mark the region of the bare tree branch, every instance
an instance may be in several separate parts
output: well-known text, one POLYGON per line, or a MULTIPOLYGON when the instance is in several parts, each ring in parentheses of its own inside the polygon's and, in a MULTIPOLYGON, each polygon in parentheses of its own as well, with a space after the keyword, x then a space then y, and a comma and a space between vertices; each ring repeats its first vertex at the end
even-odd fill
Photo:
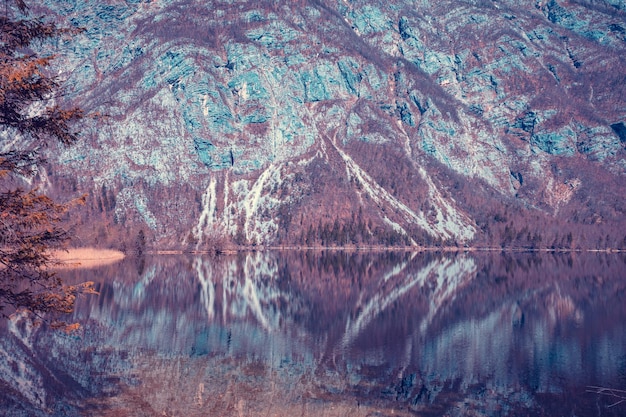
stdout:
POLYGON ((592 393, 612 398, 618 400, 615 402, 606 407, 613 407, 622 403, 626 401, 626 390, 623 390, 611 388, 596 386, 588 386, 586 392, 592 393))

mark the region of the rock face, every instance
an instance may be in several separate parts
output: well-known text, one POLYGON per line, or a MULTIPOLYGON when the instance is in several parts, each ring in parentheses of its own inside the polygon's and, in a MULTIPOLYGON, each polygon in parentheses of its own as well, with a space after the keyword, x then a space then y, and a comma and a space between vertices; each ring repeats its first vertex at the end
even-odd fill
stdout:
POLYGON ((532 247, 622 247, 624 243, 626 147, 626 60, 626 4, 620 1, 570 2, 459 1, 425 2, 338 1, 254 2, 174 0, 112 2, 113 1, 45 1, 33 10, 86 29, 82 35, 60 41, 59 73, 70 87, 69 100, 100 116, 85 128, 82 143, 57 155, 48 176, 58 191, 76 190, 89 193, 89 203, 78 223, 84 239, 112 245, 132 245, 139 230, 144 231, 150 245, 203 248, 221 243, 326 245, 367 244, 407 245, 468 244, 532 247))

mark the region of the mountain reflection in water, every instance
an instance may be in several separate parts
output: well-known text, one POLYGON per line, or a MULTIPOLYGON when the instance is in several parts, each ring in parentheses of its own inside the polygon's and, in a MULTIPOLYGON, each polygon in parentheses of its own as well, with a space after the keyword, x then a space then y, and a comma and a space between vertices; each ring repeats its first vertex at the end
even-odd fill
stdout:
POLYGON ((90 270, 63 272, 69 281, 96 280, 100 295, 81 298, 70 320, 82 323, 82 329, 72 334, 31 326, 24 318, 15 317, 0 328, 0 414, 11 416, 66 415, 183 415, 187 416, 224 415, 461 415, 626 415, 626 404, 609 407, 616 400, 585 391, 589 385, 626 389, 626 260, 623 255, 593 254, 438 255, 397 252, 371 253, 318 252, 255 252, 214 258, 204 257, 163 256, 90 270))

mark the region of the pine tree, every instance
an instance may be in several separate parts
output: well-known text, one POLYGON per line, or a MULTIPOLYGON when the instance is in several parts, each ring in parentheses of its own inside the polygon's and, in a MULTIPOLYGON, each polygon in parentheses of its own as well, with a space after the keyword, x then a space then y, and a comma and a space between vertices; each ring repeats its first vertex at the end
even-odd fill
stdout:
POLYGON ((61 87, 59 81, 49 73, 54 56, 37 54, 33 49, 37 44, 76 31, 58 27, 54 24, 28 18, 24 1, 16 0, 17 10, 5 1, 5 15, 0 17, 0 314, 9 315, 12 311, 24 309, 37 314, 52 312, 68 312, 72 310, 76 293, 90 289, 86 286, 65 286, 51 269, 54 263, 51 250, 64 248, 71 234, 62 226, 66 213, 75 205, 81 202, 81 198, 60 204, 31 185, 44 162, 43 151, 55 142, 71 146, 78 138, 70 127, 84 115, 80 109, 66 109, 57 104, 61 87))

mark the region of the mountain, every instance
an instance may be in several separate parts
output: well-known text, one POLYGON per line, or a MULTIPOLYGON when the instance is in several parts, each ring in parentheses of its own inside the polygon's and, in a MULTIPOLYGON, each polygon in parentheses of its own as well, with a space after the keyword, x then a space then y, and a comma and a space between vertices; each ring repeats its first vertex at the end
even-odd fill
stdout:
POLYGON ((86 30, 80 35, 57 42, 57 70, 68 87, 65 99, 97 116, 82 126, 82 143, 67 149, 53 149, 47 173, 41 177, 56 194, 88 193, 88 206, 74 217, 83 243, 131 248, 141 234, 152 247, 205 249, 222 245, 465 245, 532 248, 626 248, 626 206, 623 193, 626 177, 626 2, 619 0, 593 1, 372 1, 146 1, 44 0, 31 11, 86 30))

